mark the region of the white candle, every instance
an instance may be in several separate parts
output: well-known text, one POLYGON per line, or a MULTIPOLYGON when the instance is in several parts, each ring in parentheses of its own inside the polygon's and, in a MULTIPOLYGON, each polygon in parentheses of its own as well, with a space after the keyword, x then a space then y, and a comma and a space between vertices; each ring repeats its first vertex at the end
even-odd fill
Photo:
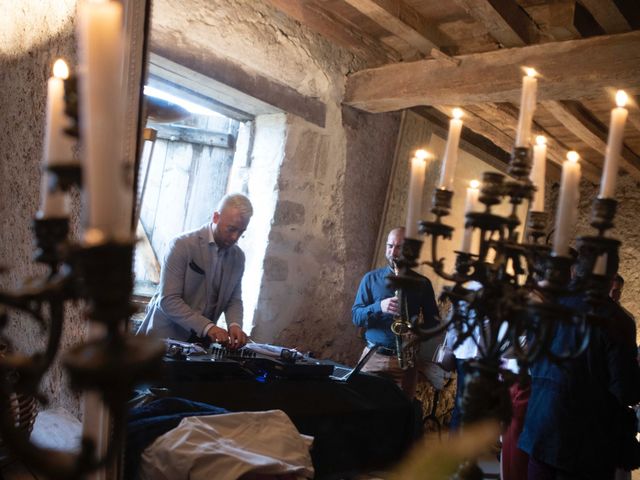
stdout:
POLYGON ((561 186, 559 200, 556 215, 555 230, 553 240, 553 254, 556 256, 568 256, 569 252, 569 245, 571 232, 575 225, 577 218, 579 195, 580 168, 578 152, 571 151, 567 153, 567 159, 562 166, 561 186))
POLYGON ((69 76, 69 70, 66 64, 62 59, 58 59, 54 64, 53 69, 53 75, 48 79, 47 86, 47 96, 46 119, 45 139, 43 159, 43 166, 67 165, 75 163, 73 153, 73 148, 74 142, 72 137, 63 132, 68 125, 69 121, 64 112, 65 107, 64 96, 64 80, 69 76))
MULTIPOLYGON (((466 191, 465 210, 465 218, 467 213, 476 211, 479 203, 479 190, 480 182, 476 180, 472 180, 466 191)), ((461 252, 470 253, 472 240, 473 229, 470 227, 464 229, 462 246, 461 247, 461 252)))
POLYGON ((606 270, 608 257, 607 253, 604 253, 597 258, 594 266, 593 273, 597 275, 604 275, 606 274, 606 270))
POLYGON ((100 229, 107 239, 130 239, 130 216, 126 214, 125 197, 126 174, 122 153, 122 141, 123 107, 121 82, 123 57, 122 6, 119 2, 104 1, 86 2, 80 3, 78 28, 80 63, 80 111, 83 152, 84 160, 83 173, 86 207, 85 217, 87 229, 100 229))
POLYGON ((422 202, 424 184, 426 169, 426 159, 429 155, 425 150, 418 150, 411 161, 411 167, 408 198, 408 203, 406 223, 406 237, 411 238, 418 238, 418 222, 421 216, 422 202))
POLYGON ((618 106, 612 110, 611 115, 608 139, 606 150, 605 162, 603 170, 599 195, 600 198, 614 198, 619 165, 620 154, 622 149, 625 124, 628 115, 628 111, 624 108, 627 101, 627 95, 624 91, 619 90, 616 95, 616 102, 618 106))
POLYGON ((546 153, 547 151, 546 138, 540 135, 536 137, 536 144, 533 148, 533 163, 530 178, 531 181, 536 188, 531 206, 531 211, 544 212, 545 181, 546 167, 546 153))
POLYGON ((536 105, 536 101, 537 81, 536 76, 537 72, 532 68, 525 68, 526 74, 523 78, 523 83, 521 97, 519 117, 517 129, 516 140, 515 147, 528 147, 530 143, 531 129, 532 121, 536 105))
POLYGON ((453 183, 458 154, 458 149, 462 127, 462 119, 463 112, 460 108, 455 108, 452 113, 454 117, 450 120, 447 141, 444 154, 440 179, 439 188, 453 191, 453 183))

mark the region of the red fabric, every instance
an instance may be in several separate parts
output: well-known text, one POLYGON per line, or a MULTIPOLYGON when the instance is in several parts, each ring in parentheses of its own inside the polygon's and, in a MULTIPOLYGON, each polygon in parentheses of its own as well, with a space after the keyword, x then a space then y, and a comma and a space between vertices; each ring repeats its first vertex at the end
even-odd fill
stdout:
POLYGON ((528 455, 517 447, 519 437, 523 429, 525 417, 531 389, 530 385, 522 387, 517 383, 510 388, 510 394, 513 410, 513 415, 511 423, 502 437, 502 453, 501 458, 502 480, 527 480, 527 472, 529 459, 528 455))

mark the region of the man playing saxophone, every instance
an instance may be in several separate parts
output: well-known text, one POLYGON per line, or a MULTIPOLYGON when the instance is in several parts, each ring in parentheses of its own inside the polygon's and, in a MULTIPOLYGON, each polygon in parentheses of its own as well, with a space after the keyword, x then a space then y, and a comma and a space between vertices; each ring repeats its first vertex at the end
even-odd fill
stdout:
MULTIPOLYGON (((394 380, 408 396, 412 397, 415 393, 416 381, 416 368, 414 364, 402 369, 398 361, 398 354, 396 346, 396 336, 390 328, 397 316, 401 315, 401 306, 398 298, 392 288, 387 285, 386 277, 394 272, 395 263, 399 258, 405 235, 404 228, 399 227, 391 230, 388 234, 385 251, 385 255, 388 265, 366 273, 362 279, 352 309, 352 320, 355 325, 364 329, 367 344, 362 355, 366 355, 370 349, 377 345, 377 352, 373 354, 362 370, 387 376, 394 380)), ((434 327, 439 316, 432 285, 428 279, 414 272, 410 273, 420 280, 419 286, 406 292, 404 296, 405 308, 409 319, 422 315, 425 327, 434 327)))

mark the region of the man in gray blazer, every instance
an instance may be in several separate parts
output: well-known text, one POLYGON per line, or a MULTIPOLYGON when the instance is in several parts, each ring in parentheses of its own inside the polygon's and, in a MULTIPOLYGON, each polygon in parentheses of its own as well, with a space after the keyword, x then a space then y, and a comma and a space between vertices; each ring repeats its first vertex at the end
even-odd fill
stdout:
POLYGON ((147 334, 184 341, 207 337, 212 341, 227 345, 231 348, 239 348, 246 344, 247 338, 242 329, 243 307, 241 295, 241 282, 246 258, 236 243, 247 227, 253 212, 252 206, 248 198, 240 193, 224 196, 213 215, 212 222, 196 230, 182 234, 172 241, 162 267, 159 288, 147 307, 147 313, 138 333, 147 334), (216 326, 216 321, 224 312, 228 330, 216 326))

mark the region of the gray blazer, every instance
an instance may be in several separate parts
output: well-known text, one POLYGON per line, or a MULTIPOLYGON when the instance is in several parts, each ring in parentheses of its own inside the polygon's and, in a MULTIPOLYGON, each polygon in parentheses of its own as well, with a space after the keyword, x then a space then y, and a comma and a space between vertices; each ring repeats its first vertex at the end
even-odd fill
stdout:
POLYGON ((245 262, 244 252, 236 245, 230 247, 224 259, 223 270, 217 303, 212 302, 211 251, 217 247, 209 242, 209 223, 197 230, 185 233, 174 239, 170 245, 162 267, 158 290, 148 305, 146 316, 137 334, 150 334, 163 338, 171 338, 184 341, 188 340, 193 330, 200 337, 205 327, 211 322, 216 322, 224 311, 227 324, 236 323, 242 326, 243 308, 241 296, 241 283, 245 262))

